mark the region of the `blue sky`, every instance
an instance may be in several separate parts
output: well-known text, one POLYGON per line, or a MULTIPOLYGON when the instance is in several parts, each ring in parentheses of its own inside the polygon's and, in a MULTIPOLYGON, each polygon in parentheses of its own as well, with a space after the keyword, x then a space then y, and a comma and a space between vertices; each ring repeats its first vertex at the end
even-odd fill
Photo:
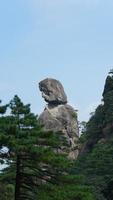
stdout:
POLYGON ((0 2, 0 80, 0 90, 1 98, 5 104, 16 94, 18 94, 24 103, 31 103, 32 111, 39 114, 43 109, 45 104, 38 89, 38 82, 47 77, 51 77, 60 80, 63 84, 68 97, 68 102, 78 109, 79 121, 88 120, 89 115, 101 101, 104 84, 107 74, 113 65, 113 0, 40 0, 5 0, 0 2))

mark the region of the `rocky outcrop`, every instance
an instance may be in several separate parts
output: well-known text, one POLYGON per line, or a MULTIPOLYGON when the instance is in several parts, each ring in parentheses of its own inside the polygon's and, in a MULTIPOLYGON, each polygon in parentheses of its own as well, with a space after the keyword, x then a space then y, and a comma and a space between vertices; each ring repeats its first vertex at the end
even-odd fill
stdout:
POLYGON ((77 143, 79 136, 78 126, 77 115, 75 111, 71 106, 67 104, 67 97, 64 91, 62 84, 58 81, 54 79, 51 79, 47 78, 39 83, 39 88, 42 93, 42 96, 48 104, 46 106, 44 110, 40 116, 38 120, 42 125, 43 123, 45 131, 49 131, 59 132, 63 133, 63 134, 66 139, 68 145, 67 146, 67 147, 62 146, 60 151, 64 151, 68 152, 69 158, 73 159, 77 158, 78 154, 78 145, 77 143))
POLYGON ((113 136, 113 70, 108 74, 112 74, 110 75, 108 75, 105 82, 104 90, 102 96, 103 96, 102 100, 102 104, 99 105, 96 109, 94 113, 89 120, 86 127, 86 133, 83 135, 85 143, 83 143, 81 149, 79 153, 79 155, 84 154, 91 152, 92 152, 93 148, 98 144, 103 144, 110 141, 113 136))
POLYGON ((62 85, 58 80, 52 79, 47 78, 47 79, 44 80, 39 83, 39 88, 42 93, 42 96, 45 100, 47 102, 50 104, 55 105, 63 104, 67 103, 67 97, 65 93, 62 85))

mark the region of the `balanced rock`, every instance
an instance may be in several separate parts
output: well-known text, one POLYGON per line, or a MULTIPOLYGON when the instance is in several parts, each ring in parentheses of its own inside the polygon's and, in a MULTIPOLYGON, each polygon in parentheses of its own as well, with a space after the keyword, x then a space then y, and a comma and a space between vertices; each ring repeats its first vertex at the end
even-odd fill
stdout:
POLYGON ((50 104, 54 105, 63 104, 67 103, 67 97, 65 93, 62 85, 58 80, 52 79, 46 78, 48 79, 45 79, 39 83, 39 87, 41 92, 42 92, 42 96, 45 100, 47 102, 50 104))
POLYGON ((51 79, 47 78, 39 83, 39 87, 41 92, 42 92, 42 96, 48 104, 46 106, 44 110, 41 115, 40 115, 38 120, 44 127, 45 131, 51 131, 64 133, 63 134, 68 144, 66 148, 65 149, 63 145, 61 148, 61 151, 65 151, 68 152, 69 158, 73 159, 77 158, 78 154, 78 146, 77 142, 79 137, 79 131, 78 126, 77 115, 75 111, 71 106, 67 104, 67 98, 62 85, 60 82, 54 79, 51 79))

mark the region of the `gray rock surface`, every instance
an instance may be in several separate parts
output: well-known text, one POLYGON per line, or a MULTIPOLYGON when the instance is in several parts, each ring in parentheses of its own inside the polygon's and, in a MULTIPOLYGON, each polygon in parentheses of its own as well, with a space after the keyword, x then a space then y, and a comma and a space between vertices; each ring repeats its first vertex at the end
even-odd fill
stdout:
POLYGON ((63 145, 61 148, 61 151, 65 151, 68 152, 69 158, 74 159, 76 159, 78 155, 78 146, 77 142, 79 137, 79 131, 78 126, 77 115, 75 111, 71 106, 67 104, 67 98, 65 93, 63 87, 60 82, 54 79, 45 79, 39 83, 39 87, 46 102, 48 102, 48 103, 45 108, 41 115, 39 116, 38 121, 42 124, 44 125, 45 132, 46 131, 62 132, 66 140, 68 145, 65 149, 63 145))
POLYGON ((67 103, 67 97, 65 93, 62 85, 58 80, 52 79, 46 78, 48 79, 45 79, 39 83, 39 87, 41 92, 42 92, 42 96, 45 100, 47 102, 50 104, 54 104, 56 105, 63 104, 67 103))

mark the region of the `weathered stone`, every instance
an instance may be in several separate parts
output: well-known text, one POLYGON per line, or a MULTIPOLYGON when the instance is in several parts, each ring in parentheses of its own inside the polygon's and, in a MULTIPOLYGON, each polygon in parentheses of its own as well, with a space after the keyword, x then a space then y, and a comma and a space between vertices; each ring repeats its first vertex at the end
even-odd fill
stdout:
POLYGON ((65 151, 68 152, 69 158, 73 159, 77 158, 78 154, 78 146, 77 142, 79 137, 79 131, 78 126, 77 115, 75 111, 70 105, 66 104, 67 100, 63 87, 59 81, 52 79, 45 79, 45 80, 40 82, 39 85, 40 90, 45 93, 43 95, 48 104, 45 108, 41 115, 40 115, 38 120, 44 127, 45 131, 51 131, 64 133, 63 134, 67 142, 67 148, 64 148, 64 146, 61 147, 61 151, 65 151), (59 96, 62 97, 60 100, 60 102, 58 98, 59 96), (51 87, 52 94, 47 91, 50 91, 51 87), (53 90, 52 88, 53 85, 53 90), (59 90, 59 94, 58 92, 59 90))
POLYGON ((66 105, 51 106, 46 106, 46 107, 43 113, 40 115, 39 119, 42 124, 44 124, 45 129, 48 130, 52 130, 59 131, 68 132, 68 133, 72 138, 75 135, 79 136, 78 135, 77 118, 76 113, 73 108, 69 105, 66 104, 66 105))
POLYGON ((50 104, 54 104, 56 105, 63 104, 67 103, 67 97, 65 93, 62 85, 58 80, 48 78, 46 79, 45 79, 39 83, 39 87, 41 92, 42 92, 42 96, 45 100, 47 102, 50 104))

